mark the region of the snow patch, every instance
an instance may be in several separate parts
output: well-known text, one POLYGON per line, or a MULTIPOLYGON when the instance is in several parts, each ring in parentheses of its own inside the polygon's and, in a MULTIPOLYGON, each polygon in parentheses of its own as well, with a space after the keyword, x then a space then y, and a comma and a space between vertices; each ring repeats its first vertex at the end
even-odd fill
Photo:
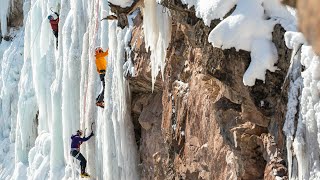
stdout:
POLYGON ((182 0, 182 3, 187 4, 188 4, 188 8, 190 8, 194 6, 196 11, 196 15, 198 18, 202 18, 205 24, 205 25, 210 26, 211 21, 215 19, 222 19, 236 4, 238 0, 209 0, 211 1, 203 0, 182 0))
POLYGON ((133 0, 109 0, 109 2, 111 2, 113 4, 121 6, 123 8, 130 6, 133 2, 133 0))
POLYGON ((215 27, 210 33, 208 39, 212 44, 215 47, 226 49, 234 47, 238 50, 243 49, 241 50, 251 51, 251 63, 243 78, 244 85, 253 86, 256 79, 265 80, 265 76, 266 70, 275 71, 274 63, 277 63, 277 52, 275 46, 271 41, 273 28, 276 22, 273 20, 266 20, 264 16, 264 10, 261 0, 239 0, 236 8, 234 12, 215 27))

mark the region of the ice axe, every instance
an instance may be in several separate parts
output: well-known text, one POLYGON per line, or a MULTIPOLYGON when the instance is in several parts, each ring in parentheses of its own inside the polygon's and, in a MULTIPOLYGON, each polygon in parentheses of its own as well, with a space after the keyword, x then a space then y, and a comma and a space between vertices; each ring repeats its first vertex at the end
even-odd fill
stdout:
POLYGON ((93 133, 93 128, 94 122, 92 122, 91 125, 91 130, 93 133))
POLYGON ((56 13, 51 9, 54 7, 51 7, 50 10, 51 12, 56 13))
POLYGON ((108 16, 101 19, 100 21, 105 20, 117 20, 118 19, 117 16, 113 15, 108 15, 108 16))

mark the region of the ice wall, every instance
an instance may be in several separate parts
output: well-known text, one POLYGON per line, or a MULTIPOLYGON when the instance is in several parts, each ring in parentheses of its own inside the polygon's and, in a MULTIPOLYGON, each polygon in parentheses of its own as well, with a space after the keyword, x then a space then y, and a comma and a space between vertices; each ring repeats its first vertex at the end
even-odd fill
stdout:
POLYGON ((114 3, 112 4, 118 5, 122 7, 126 7, 131 5, 133 2, 133 0, 109 0, 109 2, 114 3))
POLYGON ((286 43, 288 47, 293 49, 294 55, 293 55, 288 78, 291 81, 289 94, 288 109, 286 117, 286 121, 284 127, 284 131, 287 137, 287 147, 289 175, 290 179, 309 179, 314 180, 320 178, 320 162, 319 151, 320 139, 319 102, 320 74, 318 70, 320 68, 319 57, 313 52, 312 47, 310 47, 304 39, 302 34, 293 32, 286 32, 286 43), (305 69, 301 70, 303 66, 305 69))
POLYGON ((204 0, 182 0, 182 3, 187 4, 190 9, 194 5, 196 16, 203 19, 205 25, 210 26, 212 20, 219 19, 222 21, 209 33, 208 41, 215 47, 223 49, 229 49, 234 47, 237 50, 251 51, 251 62, 243 77, 243 81, 244 85, 251 86, 255 84, 256 78, 265 82, 265 75, 267 70, 273 72, 277 70, 276 64, 278 59, 277 50, 272 40, 272 34, 273 28, 276 23, 280 24, 287 30, 293 31, 296 30, 296 19, 294 9, 284 6, 277 0, 212 0, 208 2, 204 0), (231 11, 231 15, 225 15, 231 11))
POLYGON ((20 125, 16 122, 17 116, 17 106, 19 94, 17 89, 20 88, 18 84, 20 79, 20 75, 23 62, 23 41, 24 33, 21 29, 17 31, 11 31, 8 35, 17 37, 11 42, 3 41, 0 45, 0 60, 1 66, 0 70, 1 74, 0 79, 0 153, 0 164, 9 166, 6 168, 0 168, 0 179, 4 179, 11 176, 14 170, 14 165, 15 157, 14 153, 16 148, 13 143, 15 142, 15 138, 16 134, 15 127, 20 125))
POLYGON ((125 47, 127 42, 124 37, 127 33, 131 33, 131 28, 122 29, 118 27, 116 22, 110 22, 108 27, 109 31, 101 31, 101 43, 103 48, 105 45, 106 36, 109 36, 109 52, 111 52, 108 58, 108 66, 106 76, 105 105, 107 107, 102 114, 98 114, 98 129, 100 137, 98 137, 98 144, 107 144, 101 147, 101 153, 103 160, 103 164, 100 170, 103 175, 103 179, 139 179, 139 176, 137 166, 138 164, 137 149, 134 137, 133 128, 130 115, 130 92, 128 83, 123 76, 124 72, 123 65, 125 62, 125 47))
MULTIPOLYGON (((128 28, 123 30, 116 27, 117 22, 100 21, 101 17, 109 14, 108 2, 103 0, 95 0, 91 1, 83 0, 25 0, 24 5, 24 27, 17 32, 13 32, 12 36, 16 35, 12 43, 3 41, 0 45, 1 75, 0 91, 1 95, 0 144, 6 147, 0 149, 7 154, 6 158, 0 158, 0 163, 6 163, 6 168, 0 171, 0 179, 75 179, 79 179, 79 162, 70 156, 70 137, 78 129, 84 129, 87 135, 94 129, 96 135, 82 146, 81 151, 88 161, 87 171, 98 179, 139 179, 137 167, 138 162, 132 124, 130 114, 130 97, 128 84, 123 76, 125 59, 125 48, 127 41, 124 37, 132 32, 128 28), (105 95, 106 109, 102 109, 95 106, 95 99, 100 89, 100 82, 95 65, 94 48, 99 45, 105 50, 109 48, 109 64, 106 77, 106 91, 105 95), (52 11, 57 11, 60 15, 58 48, 55 44, 56 40, 53 34, 47 17, 52 11), (15 158, 14 163, 10 162, 15 158)), ((130 5, 133 1, 124 1, 120 3, 130 5)))
MULTIPOLYGON (((77 129, 84 129, 88 135, 92 127, 96 135, 89 141, 82 145, 82 152, 88 161, 88 172, 98 179, 139 179, 137 152, 130 115, 130 90, 124 75, 131 66, 131 60, 125 62, 125 53, 130 53, 127 44, 130 39, 132 24, 124 29, 117 28, 117 21, 99 21, 103 17, 109 15, 107 0, 24 0, 24 28, 17 31, 7 31, 6 20, 11 0, 3 0, 0 8, 1 28, 2 34, 16 35, 12 42, 3 41, 0 45, 1 74, 0 81, 0 153, 0 164, 6 164, 6 168, 0 170, 0 179, 79 179, 79 162, 69 155, 70 137, 77 129), (96 96, 100 90, 100 82, 94 65, 94 49, 98 45, 105 50, 109 47, 108 66, 106 77, 105 109, 98 108, 94 105, 96 96), (59 34, 59 46, 55 48, 55 38, 52 33, 47 18, 52 9, 60 13, 59 34)), ((320 179, 319 147, 320 142, 319 93, 320 88, 319 59, 298 33, 286 33, 286 43, 293 51, 289 73, 286 79, 290 82, 288 108, 284 130, 287 137, 288 166, 290 179, 320 179), (305 69, 300 75, 303 65, 305 69)), ((280 23, 287 30, 296 31, 295 10, 281 6, 277 0, 213 0, 209 2, 202 0, 182 0, 182 2, 195 7, 197 15, 209 26, 213 19, 221 19, 222 23, 214 29, 208 40, 216 46, 227 48, 233 47, 252 51, 253 63, 255 58, 264 57, 266 66, 273 71, 276 57, 271 41, 271 33, 274 23, 280 23), (240 33, 238 41, 232 41, 230 34, 240 33), (232 13, 230 18, 223 18, 237 4, 237 9, 232 13), (260 25, 266 27, 256 32, 249 31, 260 25), (267 53, 258 50, 268 49, 267 53), (248 7, 252 7, 250 11, 246 11, 248 7), (250 24, 245 26, 240 22, 250 24)), ((145 1, 143 12, 144 16, 144 33, 147 47, 151 52, 152 79, 154 84, 159 71, 164 72, 166 52, 170 40, 171 24, 169 11, 157 4, 160 0, 145 1)), ((259 72, 259 76, 250 76, 247 86, 254 83, 255 78, 264 79, 265 68, 259 72)), ((132 4, 133 0, 109 1, 126 8, 132 4)))

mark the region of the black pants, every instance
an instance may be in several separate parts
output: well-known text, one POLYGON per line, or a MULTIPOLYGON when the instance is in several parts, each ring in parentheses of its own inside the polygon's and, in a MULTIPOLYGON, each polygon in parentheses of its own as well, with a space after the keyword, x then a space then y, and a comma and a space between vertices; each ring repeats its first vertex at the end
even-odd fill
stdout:
POLYGON ((56 47, 58 47, 58 31, 53 31, 53 33, 56 38, 56 47))
POLYGON ((104 97, 105 83, 105 73, 101 74, 99 74, 102 86, 102 89, 99 94, 97 98, 96 99, 97 102, 101 102, 104 101, 104 97))
POLYGON ((58 38, 58 31, 54 31, 53 29, 53 33, 56 38, 58 38))
POLYGON ((72 150, 71 153, 71 155, 80 161, 81 171, 81 173, 85 173, 86 165, 87 162, 83 155, 78 151, 76 150, 72 150))

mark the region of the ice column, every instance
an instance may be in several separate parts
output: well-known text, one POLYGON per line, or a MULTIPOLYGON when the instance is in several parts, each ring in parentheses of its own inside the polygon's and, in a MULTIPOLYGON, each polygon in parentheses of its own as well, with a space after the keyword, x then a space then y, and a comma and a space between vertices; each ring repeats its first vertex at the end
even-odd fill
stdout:
POLYGON ((153 88, 159 71, 161 71, 163 77, 165 62, 167 48, 171 39, 171 19, 169 10, 168 10, 160 5, 154 0, 144 1, 143 17, 144 17, 143 23, 146 49, 151 51, 151 55, 150 60, 151 60, 152 78, 152 88, 153 88))

